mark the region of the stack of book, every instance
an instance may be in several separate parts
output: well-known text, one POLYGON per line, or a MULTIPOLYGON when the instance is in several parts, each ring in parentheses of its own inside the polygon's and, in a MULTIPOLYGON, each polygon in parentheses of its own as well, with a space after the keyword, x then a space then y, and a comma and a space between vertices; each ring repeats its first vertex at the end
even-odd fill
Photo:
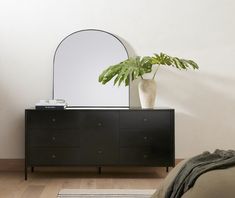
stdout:
POLYGON ((36 109, 40 110, 49 109, 56 110, 65 109, 67 105, 65 101, 66 100, 59 99, 55 99, 57 100, 40 100, 39 103, 36 103, 35 108, 36 109))

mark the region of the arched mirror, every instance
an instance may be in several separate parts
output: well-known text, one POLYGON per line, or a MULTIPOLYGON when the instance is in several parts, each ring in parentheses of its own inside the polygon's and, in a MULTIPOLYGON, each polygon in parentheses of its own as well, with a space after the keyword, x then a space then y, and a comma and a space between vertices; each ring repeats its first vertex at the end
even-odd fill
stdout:
POLYGON ((89 30, 82 30, 71 34, 61 41, 56 50, 54 57, 54 82, 53 99, 65 99, 69 106, 101 107, 117 107, 121 106, 125 107, 129 107, 129 87, 121 86, 120 87, 114 86, 112 82, 103 85, 98 82, 98 78, 102 71, 109 66, 122 61, 128 58, 128 54, 126 49, 122 42, 115 36, 110 33, 104 31, 91 29, 89 30))

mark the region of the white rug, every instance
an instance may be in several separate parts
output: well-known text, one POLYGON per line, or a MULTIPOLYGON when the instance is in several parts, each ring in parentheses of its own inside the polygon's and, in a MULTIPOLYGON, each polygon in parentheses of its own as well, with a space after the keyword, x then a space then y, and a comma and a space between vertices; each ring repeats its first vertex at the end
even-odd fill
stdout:
POLYGON ((149 198, 153 195, 156 190, 157 189, 138 190, 140 189, 62 189, 58 194, 57 198, 149 198))

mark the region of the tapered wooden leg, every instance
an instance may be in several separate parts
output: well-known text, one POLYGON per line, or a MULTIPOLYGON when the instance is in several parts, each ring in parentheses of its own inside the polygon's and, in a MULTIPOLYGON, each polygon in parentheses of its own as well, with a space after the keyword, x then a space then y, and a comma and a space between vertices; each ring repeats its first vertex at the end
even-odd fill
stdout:
POLYGON ((169 172, 169 167, 167 165, 166 169, 166 172, 169 172))
POLYGON ((32 174, 34 171, 34 167, 32 165, 31 170, 32 174))

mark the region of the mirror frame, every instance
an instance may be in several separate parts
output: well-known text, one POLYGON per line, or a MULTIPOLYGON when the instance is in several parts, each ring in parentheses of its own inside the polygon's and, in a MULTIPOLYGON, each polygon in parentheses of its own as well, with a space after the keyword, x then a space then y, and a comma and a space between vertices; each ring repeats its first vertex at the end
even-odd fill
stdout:
MULTIPOLYGON (((118 40, 125 50, 126 54, 127 54, 127 58, 129 58, 129 54, 127 49, 123 42, 120 40, 122 39, 118 38, 119 37, 109 32, 103 30, 97 29, 83 29, 71 33, 61 40, 56 48, 55 53, 54 51, 53 62, 53 89, 52 98, 54 99, 58 99, 54 97, 55 93, 55 60, 56 55, 58 50, 60 46, 66 39, 74 34, 85 31, 97 31, 101 32, 106 33, 112 36, 117 40, 118 40)), ((128 106, 81 106, 77 105, 75 106, 73 105, 67 107, 71 108, 130 108, 130 84, 128 87, 128 106)))

